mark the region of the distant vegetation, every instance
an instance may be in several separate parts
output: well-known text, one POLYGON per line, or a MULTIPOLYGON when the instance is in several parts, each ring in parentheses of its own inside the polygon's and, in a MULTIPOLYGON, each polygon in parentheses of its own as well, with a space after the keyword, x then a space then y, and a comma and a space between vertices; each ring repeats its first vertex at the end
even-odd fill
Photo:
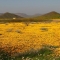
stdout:
POLYGON ((60 14, 54 11, 51 12, 37 17, 28 18, 24 18, 20 16, 10 13, 7 12, 7 13, 0 15, 0 22, 51 22, 52 20, 50 19, 60 19, 60 14))

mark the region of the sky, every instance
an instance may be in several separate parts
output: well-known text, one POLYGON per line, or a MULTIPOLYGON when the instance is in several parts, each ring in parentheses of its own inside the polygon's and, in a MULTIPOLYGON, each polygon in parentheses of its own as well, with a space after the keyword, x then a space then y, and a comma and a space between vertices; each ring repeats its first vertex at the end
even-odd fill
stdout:
POLYGON ((10 12, 11 13, 25 13, 30 15, 37 14, 42 14, 47 13, 53 11, 59 12, 60 14, 60 0, 0 0, 0 13, 10 12))

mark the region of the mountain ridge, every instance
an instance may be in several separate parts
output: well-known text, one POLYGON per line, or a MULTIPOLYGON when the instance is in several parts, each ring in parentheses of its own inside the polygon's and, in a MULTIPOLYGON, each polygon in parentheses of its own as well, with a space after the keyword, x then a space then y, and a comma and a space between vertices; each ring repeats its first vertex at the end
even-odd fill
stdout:
POLYGON ((0 18, 23 18, 20 16, 16 15, 12 13, 7 12, 2 14, 1 13, 0 18))
POLYGON ((35 18, 46 19, 53 19, 56 18, 54 19, 60 18, 60 13, 53 11, 48 13, 47 13, 37 17, 35 18))

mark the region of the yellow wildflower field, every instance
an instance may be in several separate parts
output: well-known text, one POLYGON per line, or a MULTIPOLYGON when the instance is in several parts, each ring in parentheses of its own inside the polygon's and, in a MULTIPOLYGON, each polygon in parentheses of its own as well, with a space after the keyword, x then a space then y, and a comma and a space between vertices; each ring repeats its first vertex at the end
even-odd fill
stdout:
MULTIPOLYGON (((42 48, 42 45, 47 45, 56 46, 60 46, 60 22, 57 23, 55 22, 48 23, 44 23, 36 22, 37 23, 33 22, 28 24, 28 26, 24 23, 20 22, 22 23, 10 23, 0 24, 0 49, 2 49, 8 52, 9 53, 13 53, 17 52, 18 53, 22 53, 32 50, 38 50, 42 48)), ((58 49, 56 49, 55 52, 58 51, 57 53, 59 53, 58 49)), ((60 50, 60 47, 59 48, 60 50)))

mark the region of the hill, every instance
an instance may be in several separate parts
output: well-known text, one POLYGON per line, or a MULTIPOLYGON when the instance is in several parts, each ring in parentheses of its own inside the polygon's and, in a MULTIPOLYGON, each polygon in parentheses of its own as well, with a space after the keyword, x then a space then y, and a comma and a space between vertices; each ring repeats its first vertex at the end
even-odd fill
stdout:
POLYGON ((3 13, 0 13, 1 16, 3 13))
POLYGON ((59 19, 60 18, 60 14, 54 11, 53 11, 51 12, 50 12, 46 14, 36 17, 38 19, 59 19))
POLYGON ((0 14, 0 18, 10 18, 8 19, 15 18, 23 18, 20 16, 16 15, 12 13, 7 12, 5 13, 1 15, 0 14))
POLYGON ((25 17, 29 17, 30 16, 24 13, 15 13, 13 14, 23 17, 27 18, 25 17))
POLYGON ((28 15, 24 13, 13 13, 15 14, 22 17, 26 18, 30 18, 35 17, 42 15, 43 14, 38 14, 40 13, 32 15, 28 15))
POLYGON ((37 17, 35 16, 39 16, 43 15, 38 13, 31 16, 37 17))

